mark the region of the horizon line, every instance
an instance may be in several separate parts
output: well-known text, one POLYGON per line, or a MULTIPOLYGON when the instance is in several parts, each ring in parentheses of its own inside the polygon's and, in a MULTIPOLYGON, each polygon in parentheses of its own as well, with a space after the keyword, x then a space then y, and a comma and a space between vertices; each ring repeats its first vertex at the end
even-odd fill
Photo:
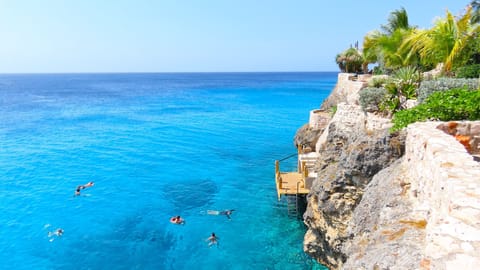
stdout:
POLYGON ((340 71, 131 71, 133 72, 127 71, 91 71, 85 72, 80 72, 0 72, 0 75, 45 75, 52 74, 50 75, 56 74, 60 75, 61 74, 200 74, 223 73, 268 73, 340 73, 340 71))

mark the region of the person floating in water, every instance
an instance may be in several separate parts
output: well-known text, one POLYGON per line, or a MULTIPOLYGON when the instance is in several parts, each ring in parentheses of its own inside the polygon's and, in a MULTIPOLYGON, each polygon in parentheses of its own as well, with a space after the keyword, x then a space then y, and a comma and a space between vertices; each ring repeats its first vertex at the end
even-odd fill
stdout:
POLYGON ((211 247, 213 245, 217 245, 218 248, 218 240, 219 238, 214 234, 216 233, 212 232, 211 236, 205 240, 209 242, 208 246, 211 247))
POLYGON ((170 222, 174 224, 184 225, 185 224, 185 220, 179 216, 175 216, 171 218, 170 217, 170 222))
POLYGON ((220 215, 224 215, 229 219, 231 219, 230 215, 234 212, 232 211, 236 211, 233 209, 229 210, 220 211, 220 215))
POLYGON ((207 214, 212 215, 224 215, 229 219, 231 219, 230 215, 235 211, 235 209, 231 209, 229 210, 218 211, 216 210, 209 210, 208 209, 207 214))
POLYGON ((90 181, 91 182, 86 183, 88 184, 82 185, 77 186, 75 193, 75 196, 79 196, 80 195, 80 191, 89 187, 92 187, 94 184, 94 182, 90 181))
POLYGON ((52 238, 48 241, 53 242, 54 240, 53 236, 54 237, 61 237, 63 235, 64 231, 63 229, 59 228, 53 232, 49 232, 48 235, 49 239, 51 236, 52 238))

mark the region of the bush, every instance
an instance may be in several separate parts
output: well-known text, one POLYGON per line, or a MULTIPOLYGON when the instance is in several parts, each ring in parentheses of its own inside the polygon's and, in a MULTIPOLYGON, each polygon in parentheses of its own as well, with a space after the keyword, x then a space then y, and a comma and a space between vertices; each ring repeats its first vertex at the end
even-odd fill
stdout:
POLYGON ((403 67, 395 71, 390 78, 383 86, 386 90, 386 94, 385 97, 380 104, 378 104, 380 111, 390 114, 403 109, 407 108, 407 100, 412 99, 416 99, 416 90, 420 83, 422 77, 420 73, 416 68, 411 66, 406 66, 408 67, 403 67))
POLYGON ((395 72, 392 77, 392 80, 395 84, 398 90, 400 95, 404 96, 407 99, 411 99, 416 98, 416 90, 420 83, 421 79, 421 75, 419 71, 414 67, 410 66, 405 66, 407 67, 402 67, 395 72))
MULTIPOLYGON (((401 105, 402 103, 400 99, 401 98, 401 94, 397 86, 394 82, 390 82, 385 85, 386 92, 386 96, 385 97, 379 105, 380 112, 381 111, 386 113, 389 115, 392 113, 401 109, 401 105)), ((401 99, 406 101, 404 97, 401 99)))
POLYGON ((453 89, 464 88, 470 90, 475 90, 479 89, 479 79, 464 79, 442 78, 439 79, 433 80, 423 81, 417 91, 417 98, 420 104, 429 96, 433 93, 439 91, 445 91, 453 89))
POLYGON ((458 78, 479 78, 480 76, 480 64, 475 64, 473 65, 463 66, 456 69, 455 72, 455 76, 458 78))
POLYGON ((334 116, 337 110, 337 105, 335 105, 330 108, 330 112, 332 117, 334 116))
POLYGON ((397 131, 405 127, 409 124, 416 122, 430 120, 450 121, 453 120, 480 120, 480 114, 480 90, 472 91, 464 89, 455 89, 446 91, 435 92, 426 99, 425 102, 411 109, 396 112, 393 117, 393 126, 391 130, 392 132, 397 131))
POLYGON ((368 82, 368 86, 370 87, 379 88, 383 86, 388 82, 389 78, 388 76, 375 76, 368 82))
POLYGON ((379 105, 383 102, 386 97, 388 91, 384 88, 378 87, 366 87, 361 90, 359 94, 359 101, 361 106, 364 111, 370 112, 379 111, 380 107, 379 105))
POLYGON ((382 75, 386 73, 381 67, 377 66, 376 65, 373 69, 372 73, 374 74, 372 75, 382 75))

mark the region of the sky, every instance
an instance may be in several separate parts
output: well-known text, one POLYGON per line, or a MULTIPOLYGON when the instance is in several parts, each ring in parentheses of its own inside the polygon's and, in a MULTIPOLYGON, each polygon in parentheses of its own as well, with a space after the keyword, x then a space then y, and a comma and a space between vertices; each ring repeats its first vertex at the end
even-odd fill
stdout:
POLYGON ((325 1, 319 0, 173 0, 102 0, 0 0, 0 73, 60 73, 93 72, 264 72, 287 71, 339 71, 334 57, 358 41, 361 46, 364 37, 368 32, 378 29, 387 22, 390 12, 404 7, 409 17, 409 23, 425 29, 432 27, 435 18, 445 17, 447 9, 456 16, 464 10, 470 0, 362 0, 325 1))

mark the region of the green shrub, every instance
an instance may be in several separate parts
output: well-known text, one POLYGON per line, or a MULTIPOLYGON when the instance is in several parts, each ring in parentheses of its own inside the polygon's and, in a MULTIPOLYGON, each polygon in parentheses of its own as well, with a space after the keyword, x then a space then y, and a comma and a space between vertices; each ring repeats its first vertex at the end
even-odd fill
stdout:
POLYGON ((387 95, 387 91, 385 88, 379 87, 366 87, 361 90, 359 94, 359 101, 361 106, 364 111, 371 112, 378 111, 380 110, 380 106, 379 106, 385 99, 387 95))
POLYGON ((409 124, 416 122, 430 120, 450 121, 453 120, 480 120, 480 90, 473 91, 464 89, 454 89, 446 91, 436 92, 430 95, 425 101, 425 102, 413 108, 396 112, 393 117, 393 126, 391 130, 392 132, 397 131, 405 127, 409 124))
POLYGON ((464 79, 444 78, 440 78, 435 80, 423 81, 417 91, 417 98, 420 104, 429 96, 433 93, 439 91, 444 91, 453 89, 464 88, 470 90, 475 90, 479 89, 479 79, 464 79))
POLYGON ((406 102, 406 99, 402 94, 398 85, 394 80, 390 80, 384 86, 387 92, 385 97, 379 105, 380 111, 390 114, 402 109, 402 102, 406 102))
POLYGON ((380 111, 390 114, 395 112, 406 108, 407 104, 407 100, 416 98, 416 91, 421 81, 422 77, 419 71, 414 67, 410 66, 406 66, 396 70, 383 86, 387 90, 386 96, 379 105, 380 111))
POLYGON ((393 74, 392 79, 396 86, 398 90, 400 95, 404 96, 407 99, 411 99, 416 98, 416 90, 420 83, 421 79, 421 75, 415 67, 410 66, 406 66, 399 69, 393 74))
POLYGON ((469 65, 460 67, 455 70, 455 74, 456 78, 479 78, 480 76, 480 64, 475 64, 473 65, 469 65))
POLYGON ((386 76, 374 76, 376 77, 372 77, 372 79, 368 82, 368 86, 370 87, 379 88, 383 86, 388 82, 389 78, 386 76))
POLYGON ((334 116, 337 110, 337 105, 335 105, 330 108, 330 113, 333 118, 333 114, 334 116))
POLYGON ((372 75, 382 75, 387 73, 381 68, 382 67, 377 66, 376 65, 373 69, 372 73, 374 74, 372 75))

